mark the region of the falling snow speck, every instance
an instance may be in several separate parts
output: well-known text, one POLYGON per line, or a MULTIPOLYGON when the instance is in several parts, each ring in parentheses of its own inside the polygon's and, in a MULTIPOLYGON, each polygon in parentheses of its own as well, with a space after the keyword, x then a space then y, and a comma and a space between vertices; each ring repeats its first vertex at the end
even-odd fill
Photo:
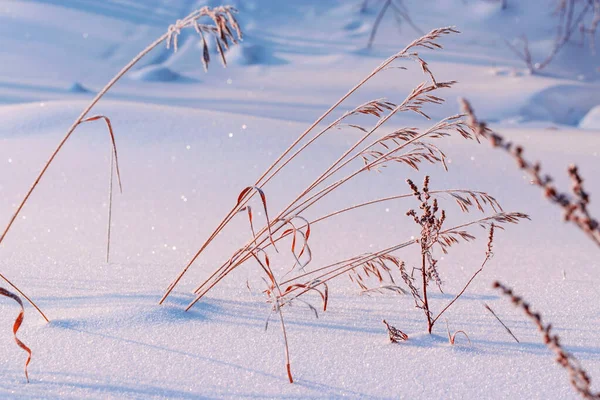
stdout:
POLYGON ((242 129, 245 129, 243 130, 247 129, 247 125, 245 124, 243 124, 242 127, 242 129))
POLYGON ((8 161, 8 163, 12 163, 12 158, 9 158, 8 161))
POLYGON ((189 146, 188 144, 186 147, 187 150, 190 150, 191 148, 190 144, 189 146))
POLYGON ((233 81, 232 80, 230 77, 228 80, 227 78, 227 84, 231 85, 233 81))
POLYGON ((172 246, 172 250, 176 251, 175 250, 177 249, 176 246, 172 246))
POLYGON ((230 132, 228 135, 231 139, 233 137, 233 133, 230 132))
POLYGON ((386 207, 385 212, 389 212, 390 210, 391 209, 387 208, 386 207))

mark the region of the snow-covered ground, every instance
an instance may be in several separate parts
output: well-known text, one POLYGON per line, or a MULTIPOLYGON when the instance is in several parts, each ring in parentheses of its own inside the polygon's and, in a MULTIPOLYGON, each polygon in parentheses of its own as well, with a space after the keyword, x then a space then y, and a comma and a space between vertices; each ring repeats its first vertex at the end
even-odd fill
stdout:
MULTIPOLYGON (((295 384, 287 383, 280 329, 274 321, 264 330, 269 311, 257 266, 249 263, 234 273, 187 313, 183 311, 195 286, 247 240, 250 228, 241 216, 217 238, 163 306, 157 304, 164 290, 232 206, 239 195, 316 118, 379 63, 420 35, 405 23, 399 31, 390 15, 382 23, 373 50, 364 49, 378 6, 361 14, 361 1, 300 1, 234 0, 247 39, 229 52, 227 70, 212 62, 207 74, 201 71, 201 49, 194 31, 183 32, 177 54, 160 47, 139 63, 92 112, 110 116, 116 132, 124 192, 114 196, 111 263, 104 262, 110 147, 105 127, 99 122, 81 125, 48 172, 0 248, 0 270, 32 297, 52 320, 48 325, 28 305, 20 337, 34 351, 27 385, 22 370, 26 354, 14 344, 11 327, 18 312, 15 303, 0 299, 0 398, 217 398, 312 397, 466 399, 497 398, 550 399, 575 398, 565 371, 556 365, 532 324, 489 287, 495 278, 513 286, 552 322, 568 350, 579 358, 600 390, 600 315, 597 247, 575 228, 564 224, 556 207, 548 203, 504 154, 462 139, 446 139, 439 143, 451 160, 449 173, 430 166, 417 173, 397 166, 374 172, 333 194, 306 216, 311 217, 377 197, 407 192, 405 178, 420 182, 426 172, 432 175, 432 188, 463 188, 489 191, 507 210, 526 212, 533 219, 497 233, 494 256, 463 297, 446 314, 451 329, 468 332, 472 346, 458 337, 456 346, 448 345, 444 320, 435 327, 433 337, 425 334, 425 321, 410 296, 391 294, 360 295, 345 277, 331 283, 328 310, 316 316, 299 302, 285 311, 295 384), (411 339, 401 344, 389 344, 382 318, 406 332, 411 339), (522 342, 517 344, 483 307, 489 303, 522 342)), ((600 191, 600 125, 598 121, 600 58, 575 45, 567 47, 543 74, 531 76, 505 43, 525 33, 540 56, 553 44, 552 0, 510 1, 506 11, 497 2, 478 0, 405 1, 413 21, 424 31, 453 24, 463 33, 443 38, 444 51, 422 53, 439 80, 459 80, 457 87, 443 92, 447 103, 426 109, 434 119, 458 113, 457 96, 469 97, 479 116, 524 148, 567 188, 566 167, 576 161, 594 202, 600 191)), ((204 4, 219 5, 217 1, 36 0, 0 2, 0 224, 3 228, 59 140, 90 99, 130 58, 164 32, 168 25, 204 4)), ((405 211, 419 205, 407 199, 365 208, 314 227, 311 240, 315 266, 386 247, 420 234, 405 211)), ((265 188, 271 209, 278 210, 358 138, 356 131, 333 131, 265 188)), ((486 234, 482 229, 477 242, 458 246, 439 263, 446 294, 433 293, 434 308, 438 310, 458 292, 484 259, 486 234)), ((397 102, 425 78, 413 64, 408 71, 386 70, 342 106, 342 111, 381 96, 397 102)), ((384 132, 403 126, 429 126, 424 119, 402 114, 384 132)), ((464 218, 450 200, 442 204, 452 221, 464 218)), ((410 263, 416 258, 414 247, 396 253, 410 263)))

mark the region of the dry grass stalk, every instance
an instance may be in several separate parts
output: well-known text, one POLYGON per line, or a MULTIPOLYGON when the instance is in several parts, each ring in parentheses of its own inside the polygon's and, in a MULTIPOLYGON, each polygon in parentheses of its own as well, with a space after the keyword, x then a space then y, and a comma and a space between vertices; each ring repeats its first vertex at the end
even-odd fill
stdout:
POLYGON ((108 198, 108 207, 107 230, 107 239, 106 258, 106 262, 109 263, 110 261, 110 250, 111 236, 112 214, 113 190, 113 182, 115 161, 113 152, 111 152, 110 165, 109 189, 108 198))
MULTIPOLYGON (((102 119, 106 122, 110 132, 116 157, 116 148, 114 144, 114 137, 109 119, 104 116, 87 117, 91 110, 98 102, 113 86, 126 73, 154 48, 166 41, 168 47, 173 46, 175 51, 177 50, 177 41, 179 33, 185 28, 194 28, 200 35, 203 41, 204 51, 203 62, 205 69, 209 61, 208 50, 204 35, 209 34, 213 36, 223 61, 225 63, 223 48, 228 48, 231 43, 236 43, 243 36, 238 24, 233 15, 236 11, 232 6, 221 6, 216 8, 204 7, 194 12, 170 26, 166 32, 149 45, 137 55, 110 80, 107 84, 92 100, 72 124, 46 163, 12 216, 0 237, 1 244, 18 216, 51 164, 75 130, 81 123, 102 119), (210 19, 214 25, 207 25, 198 23, 201 18, 210 19)), ((47 320, 39 308, 12 283, 0 273, 0 278, 4 279, 8 284, 16 290, 39 311, 42 316, 47 320)))
POLYGON ((19 296, 1 287, 0 288, 0 295, 7 297, 12 299, 18 303, 20 307, 20 312, 17 317, 13 325, 13 333, 15 341, 19 347, 29 354, 25 364, 24 370, 27 382, 29 383, 28 366, 31 360, 32 353, 29 347, 24 344, 17 336, 17 333, 21 326, 24 319, 24 306, 22 301, 19 296))
POLYGON ((107 233, 106 256, 106 261, 108 264, 110 257, 111 232, 112 216, 113 188, 113 177, 116 171, 117 178, 120 192, 122 193, 122 184, 120 172, 116 142, 111 120, 107 117, 103 115, 97 115, 85 119, 80 122, 81 123, 91 122, 99 120, 103 120, 106 124, 110 136, 112 148, 111 146, 110 171, 109 185, 108 202, 107 233))
POLYGON ((513 338, 517 343, 521 343, 520 342, 516 336, 515 336, 511 330, 498 316, 489 305, 485 304, 484 305, 485 307, 494 317, 505 329, 513 338))
POLYGON ((291 366, 289 352, 289 347, 287 338, 287 334, 281 304, 279 300, 282 296, 282 292, 273 272, 271 268, 269 259, 267 253, 263 251, 265 258, 264 264, 257 255, 253 251, 252 255, 264 271, 269 279, 269 284, 268 293, 274 294, 274 310, 279 314, 284 342, 286 369, 288 377, 290 383, 294 383, 291 371, 291 366), (277 293, 274 293, 276 289, 277 293))
POLYGON ((568 372, 571 385, 583 399, 600 399, 600 392, 593 392, 591 388, 591 379, 576 357, 566 351, 561 345, 559 336, 552 333, 552 325, 543 323, 540 313, 532 311, 530 305, 522 297, 515 295, 512 289, 499 282, 494 282, 493 287, 499 290, 505 296, 510 299, 512 303, 523 311, 526 315, 536 326, 538 330, 543 336, 543 340, 546 346, 556 354, 556 362, 564 368, 568 372))
POLYGON ((465 331, 461 330, 456 331, 452 334, 451 334, 449 326, 447 319, 446 321, 447 332, 449 343, 453 346, 454 346, 456 342, 456 337, 459 333, 464 335, 467 339, 469 343, 469 345, 473 345, 472 344, 469 337, 465 331))
POLYGON ((553 183, 553 178, 547 174, 543 174, 540 162, 531 162, 524 157, 524 149, 520 146, 512 143, 487 127, 486 123, 478 120, 469 102, 461 98, 462 109, 468 117, 469 124, 480 138, 486 139, 492 147, 503 150, 515 160, 519 169, 525 172, 531 179, 531 183, 542 189, 545 197, 550 201, 563 209, 564 220, 573 224, 581 230, 595 243, 600 247, 600 222, 592 216, 588 208, 590 201, 590 195, 586 191, 583 185, 583 180, 576 165, 569 166, 567 171, 572 183, 571 194, 560 191, 553 183))
POLYGON ((395 343, 399 343, 399 342, 408 340, 410 338, 405 333, 395 327, 390 325, 386 320, 383 320, 383 322, 386 326, 390 341, 390 342, 395 343))

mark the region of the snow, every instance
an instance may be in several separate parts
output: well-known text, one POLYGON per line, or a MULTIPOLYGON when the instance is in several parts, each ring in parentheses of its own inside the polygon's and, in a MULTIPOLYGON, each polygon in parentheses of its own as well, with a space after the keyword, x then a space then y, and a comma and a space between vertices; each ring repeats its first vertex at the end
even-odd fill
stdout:
MULTIPOLYGON (((280 328, 273 317, 265 332, 270 309, 256 265, 248 263, 227 278, 187 313, 192 289, 249 238, 248 222, 241 216, 208 248, 163 307, 157 304, 167 286, 229 210, 243 188, 249 185, 310 123, 384 59, 420 35, 404 23, 399 32, 391 17, 384 19, 372 50, 364 50, 376 11, 360 14, 360 1, 235 1, 247 39, 228 53, 229 68, 221 69, 216 56, 205 75, 195 31, 181 33, 178 53, 161 48, 150 53, 92 112, 109 116, 116 133, 124 193, 114 193, 111 263, 104 262, 110 153, 109 135, 101 121, 82 124, 65 146, 0 247, 0 272, 13 279, 53 320, 47 325, 28 304, 20 337, 34 351, 27 385, 22 370, 26 354, 16 346, 10 328, 18 312, 14 303, 0 299, 0 398, 349 398, 474 399, 488 398, 575 399, 566 372, 556 365, 532 324, 490 287, 496 278, 516 288, 555 328, 568 350, 578 357, 600 390, 600 315, 597 247, 575 228, 564 224, 556 207, 546 201, 502 152, 454 137, 439 143, 451 160, 449 173, 432 166, 417 172, 396 166, 365 176, 331 195, 309 213, 311 218, 359 202, 407 191, 405 178, 420 182, 426 172, 432 174, 432 187, 485 190, 497 198, 506 210, 529 213, 532 220, 497 232, 493 259, 446 315, 451 331, 465 330, 473 345, 459 335, 455 347, 447 342, 445 320, 436 325, 433 336, 425 334, 425 321, 410 296, 387 294, 362 295, 345 277, 331 284, 328 310, 317 317, 300 302, 285 311, 295 384, 287 383, 280 328), (406 343, 390 344, 382 319, 410 335, 406 343), (488 303, 521 341, 517 344, 483 307, 488 303)), ((596 215, 600 148, 598 58, 577 46, 568 47, 543 74, 531 75, 503 42, 527 33, 536 57, 544 55, 553 20, 538 17, 540 5, 551 1, 510 1, 508 11, 488 1, 437 0, 434 7, 419 1, 404 1, 415 23, 424 30, 454 24, 464 33, 443 39, 444 51, 422 53, 439 80, 457 79, 460 84, 444 93, 447 103, 426 109, 434 119, 458 113, 457 96, 467 96, 482 119, 516 142, 566 189, 566 167, 576 161, 592 196, 592 210, 596 215)), ((90 2, 50 0, 0 3, 0 221, 3 228, 59 140, 90 99, 140 49, 162 34, 170 23, 209 1, 122 1, 90 2)), ((407 199, 368 207, 314 226, 311 240, 315 266, 384 247, 420 235, 405 212, 419 205, 407 199)), ((270 210, 281 209, 359 137, 355 131, 346 129, 329 133, 265 188, 270 210)), ((440 261, 445 293, 433 292, 433 308, 439 310, 457 293, 483 261, 487 233, 481 229, 477 242, 460 245, 440 261)), ((386 70, 342 107, 344 111, 362 102, 385 96, 396 102, 424 79, 417 65, 405 64, 410 70, 386 70)), ((402 114, 388 128, 431 125, 422 118, 402 114)), ((451 201, 442 203, 452 221, 465 219, 451 201)), ((415 248, 407 248, 396 255, 414 264, 415 248)), ((262 222, 258 201, 255 219, 262 222)))

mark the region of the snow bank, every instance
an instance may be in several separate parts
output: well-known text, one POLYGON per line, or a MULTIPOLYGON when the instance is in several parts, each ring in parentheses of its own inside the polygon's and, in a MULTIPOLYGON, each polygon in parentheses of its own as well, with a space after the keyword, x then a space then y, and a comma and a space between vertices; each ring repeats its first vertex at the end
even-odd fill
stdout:
POLYGON ((88 89, 80 83, 78 82, 74 82, 68 89, 69 92, 74 93, 88 93, 91 91, 88 89))
POLYGON ((593 107, 600 103, 600 92, 594 87, 579 85, 555 85, 539 92, 533 95, 522 109, 521 112, 526 119, 551 121, 560 124, 576 126, 593 107))
POLYGON ((268 48, 260 44, 256 44, 240 43, 239 45, 231 47, 229 51, 227 51, 226 57, 228 64, 241 65, 239 66, 260 65, 279 65, 288 63, 284 60, 274 56, 268 48))
POLYGON ((578 126, 583 129, 591 129, 600 130, 600 106, 596 106, 590 110, 580 122, 578 126))
POLYGON ((187 79, 165 66, 159 65, 149 65, 131 73, 130 77, 135 80, 145 82, 169 82, 185 80, 187 79))

